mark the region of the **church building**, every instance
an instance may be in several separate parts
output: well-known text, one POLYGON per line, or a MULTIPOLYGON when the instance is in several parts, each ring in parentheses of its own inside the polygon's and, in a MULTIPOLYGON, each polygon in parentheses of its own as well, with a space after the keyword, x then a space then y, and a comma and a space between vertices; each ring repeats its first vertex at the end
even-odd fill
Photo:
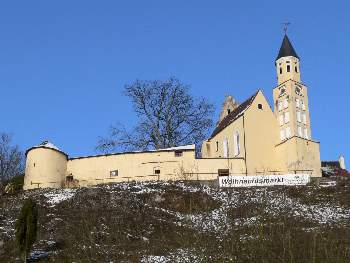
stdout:
POLYGON ((77 157, 71 158, 64 152, 48 141, 27 150, 24 189, 42 188, 47 187, 57 188, 66 187, 89 186, 103 183, 133 181, 168 180, 216 180, 219 175, 261 175, 308 174, 312 177, 321 177, 321 167, 319 143, 312 138, 308 96, 308 87, 301 82, 300 60, 287 35, 285 35, 277 57, 275 63, 277 78, 277 86, 273 88, 273 109, 269 104, 262 91, 258 90, 244 102, 239 105, 230 95, 225 98, 218 123, 208 139, 202 143, 201 158, 196 157, 194 145, 180 146, 171 148, 139 152, 131 152, 77 157))
POLYGON ((230 158, 241 157, 245 159, 246 174, 267 173, 275 171, 296 172, 307 172, 314 176, 320 176, 321 167, 319 147, 319 142, 312 140, 307 86, 301 82, 300 71, 300 60, 287 35, 285 35, 277 57, 275 63, 277 78, 277 86, 273 88, 273 98, 274 104, 272 110, 263 93, 259 90, 239 106, 230 96, 226 98, 220 116, 219 122, 208 140, 202 145, 202 156, 206 158, 230 158))

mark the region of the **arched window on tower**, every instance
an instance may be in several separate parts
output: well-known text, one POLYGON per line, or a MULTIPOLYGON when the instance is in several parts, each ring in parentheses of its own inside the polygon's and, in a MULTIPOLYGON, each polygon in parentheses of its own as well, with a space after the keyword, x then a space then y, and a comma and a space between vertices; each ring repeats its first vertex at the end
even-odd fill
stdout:
POLYGON ((235 131, 234 136, 234 156, 238 156, 240 153, 240 139, 239 132, 237 131, 235 131))
POLYGON ((287 72, 290 72, 290 65, 287 65, 287 72))

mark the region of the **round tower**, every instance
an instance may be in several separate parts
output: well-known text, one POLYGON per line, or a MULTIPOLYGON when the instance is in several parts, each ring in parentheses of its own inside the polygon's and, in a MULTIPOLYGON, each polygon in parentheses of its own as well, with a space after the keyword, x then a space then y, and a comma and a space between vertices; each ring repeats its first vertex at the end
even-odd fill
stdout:
POLYGON ((45 141, 37 146, 31 148, 26 151, 26 166, 25 171, 24 184, 23 189, 25 190, 37 188, 61 188, 63 185, 65 179, 67 168, 68 155, 51 143, 47 141, 45 141))

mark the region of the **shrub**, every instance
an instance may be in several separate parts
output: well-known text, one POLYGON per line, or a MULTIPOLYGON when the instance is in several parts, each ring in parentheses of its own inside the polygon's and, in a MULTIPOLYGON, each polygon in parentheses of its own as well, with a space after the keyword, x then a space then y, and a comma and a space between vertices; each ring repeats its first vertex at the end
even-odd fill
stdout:
POLYGON ((15 229, 16 243, 19 250, 24 257, 26 263, 27 255, 36 239, 37 233, 37 219, 38 215, 37 206, 35 202, 28 198, 24 203, 24 204, 21 210, 18 218, 15 225, 15 229))

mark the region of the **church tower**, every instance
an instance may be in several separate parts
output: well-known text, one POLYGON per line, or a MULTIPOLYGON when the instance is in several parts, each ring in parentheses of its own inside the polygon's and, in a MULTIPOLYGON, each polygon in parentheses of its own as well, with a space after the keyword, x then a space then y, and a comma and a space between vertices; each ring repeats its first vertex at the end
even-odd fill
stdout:
POLYGON ((277 57, 275 62, 277 77, 277 87, 273 88, 274 110, 275 116, 277 119, 280 129, 280 141, 284 141, 294 137, 302 138, 307 140, 311 140, 311 129, 309 113, 308 96, 308 91, 306 86, 301 82, 300 69, 300 59, 292 45, 286 33, 285 34, 277 57))

